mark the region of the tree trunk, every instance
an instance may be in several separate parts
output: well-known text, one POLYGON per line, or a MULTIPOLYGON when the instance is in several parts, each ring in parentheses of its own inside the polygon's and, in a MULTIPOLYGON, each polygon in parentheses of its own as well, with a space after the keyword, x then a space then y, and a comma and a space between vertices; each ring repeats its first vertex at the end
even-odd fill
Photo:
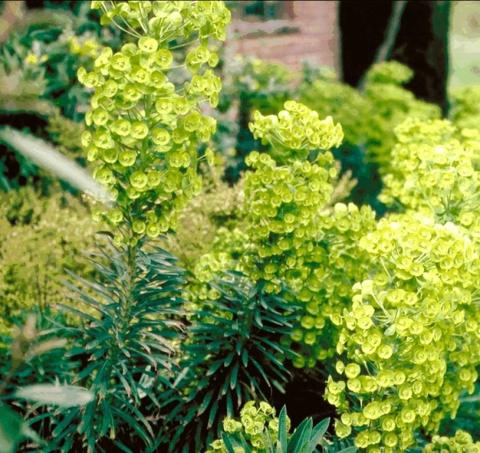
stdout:
MULTIPOLYGON (((388 59, 394 59, 407 65, 415 72, 414 79, 406 86, 419 98, 439 105, 445 113, 448 107, 447 98, 448 66, 448 36, 451 2, 447 0, 409 0, 403 10, 398 31, 391 52, 384 57, 388 59)), ((348 83, 357 87, 368 68, 374 61, 379 49, 389 34, 387 29, 393 10, 393 1, 380 1, 368 0, 363 2, 339 1, 339 22, 341 33, 341 45, 343 80, 348 83)))

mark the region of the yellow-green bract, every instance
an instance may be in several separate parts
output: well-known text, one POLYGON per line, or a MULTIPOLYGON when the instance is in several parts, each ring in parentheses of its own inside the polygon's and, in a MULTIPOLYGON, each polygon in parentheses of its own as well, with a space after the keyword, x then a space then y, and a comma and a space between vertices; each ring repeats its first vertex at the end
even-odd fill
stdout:
MULTIPOLYGON (((265 437, 267 432, 273 444, 278 437, 279 421, 275 409, 269 404, 262 401, 258 405, 253 401, 249 401, 243 407, 240 412, 240 420, 236 420, 232 418, 225 418, 223 422, 223 429, 227 434, 240 433, 244 435, 246 440, 256 451, 263 452, 265 447, 265 437)), ((209 449, 204 453, 224 453, 228 452, 222 439, 217 439, 211 444, 209 449)), ((287 416, 287 428, 290 428, 290 421, 287 416)))
POLYGON ((215 67, 219 59, 209 45, 209 39, 224 40, 226 26, 230 19, 230 13, 223 3, 215 1, 171 2, 132 1, 128 2, 92 2, 92 7, 103 9, 102 23, 112 22, 131 35, 133 42, 125 43, 119 51, 104 47, 95 61, 93 71, 88 72, 82 67, 78 72, 79 81, 93 90, 91 109, 86 116, 87 130, 81 137, 88 160, 96 162, 94 177, 109 189, 116 200, 116 207, 106 212, 98 211, 99 216, 105 215, 110 223, 119 227, 115 229, 120 239, 136 241, 143 236, 155 237, 175 227, 178 212, 201 187, 201 180, 197 173, 198 145, 209 140, 216 127, 215 119, 201 112, 200 104, 206 102, 216 106, 221 85, 220 80, 207 66, 215 67))

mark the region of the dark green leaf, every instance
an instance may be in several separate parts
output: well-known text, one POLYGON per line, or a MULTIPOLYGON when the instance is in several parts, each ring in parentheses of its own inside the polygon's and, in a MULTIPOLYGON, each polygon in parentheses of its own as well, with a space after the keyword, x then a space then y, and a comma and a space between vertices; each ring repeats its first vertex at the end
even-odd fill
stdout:
POLYGON ((314 427, 310 440, 306 449, 304 453, 312 453, 320 442, 325 434, 327 430, 330 423, 330 419, 326 418, 320 422, 314 427))
POLYGON ((0 403, 0 451, 6 453, 12 453, 16 451, 16 447, 23 436, 22 431, 24 422, 20 416, 15 412, 11 410, 4 405, 0 403))
POLYGON ((281 451, 281 453, 288 453, 288 443, 287 438, 288 440, 287 418, 286 408, 287 407, 283 406, 280 412, 279 417, 279 440, 281 451))

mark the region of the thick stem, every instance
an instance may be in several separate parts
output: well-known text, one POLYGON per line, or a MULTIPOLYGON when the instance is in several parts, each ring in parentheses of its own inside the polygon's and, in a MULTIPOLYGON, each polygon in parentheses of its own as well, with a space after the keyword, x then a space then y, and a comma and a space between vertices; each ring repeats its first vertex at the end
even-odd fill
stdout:
MULTIPOLYGON (((134 245, 128 244, 123 252, 125 261, 126 269, 123 284, 123 293, 119 301, 119 314, 118 337, 122 342, 127 335, 127 332, 130 324, 132 304, 134 303, 133 290, 135 285, 136 263, 137 249, 138 245, 134 245)), ((116 344, 112 358, 113 364, 118 356, 122 345, 116 344)))

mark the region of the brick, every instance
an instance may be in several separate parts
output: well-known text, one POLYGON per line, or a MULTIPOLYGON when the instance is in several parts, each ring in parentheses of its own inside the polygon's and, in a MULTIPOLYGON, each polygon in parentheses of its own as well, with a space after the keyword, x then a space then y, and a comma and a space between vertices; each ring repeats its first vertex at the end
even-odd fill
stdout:
MULTIPOLYGON (((293 17, 290 21, 291 25, 299 29, 298 32, 286 34, 271 34, 259 37, 248 37, 230 40, 227 44, 233 53, 239 53, 249 56, 253 56, 267 60, 281 62, 296 70, 300 69, 303 60, 307 60, 338 69, 338 62, 339 58, 338 43, 339 36, 337 22, 337 1, 308 1, 298 0, 293 2, 293 17)), ((251 25, 247 24, 246 28, 249 30, 261 28, 262 22, 251 25)), ((269 32, 274 29, 271 22, 268 27, 269 32)), ((282 25, 287 21, 283 20, 282 25)), ((235 21, 232 27, 235 28, 235 21)))

